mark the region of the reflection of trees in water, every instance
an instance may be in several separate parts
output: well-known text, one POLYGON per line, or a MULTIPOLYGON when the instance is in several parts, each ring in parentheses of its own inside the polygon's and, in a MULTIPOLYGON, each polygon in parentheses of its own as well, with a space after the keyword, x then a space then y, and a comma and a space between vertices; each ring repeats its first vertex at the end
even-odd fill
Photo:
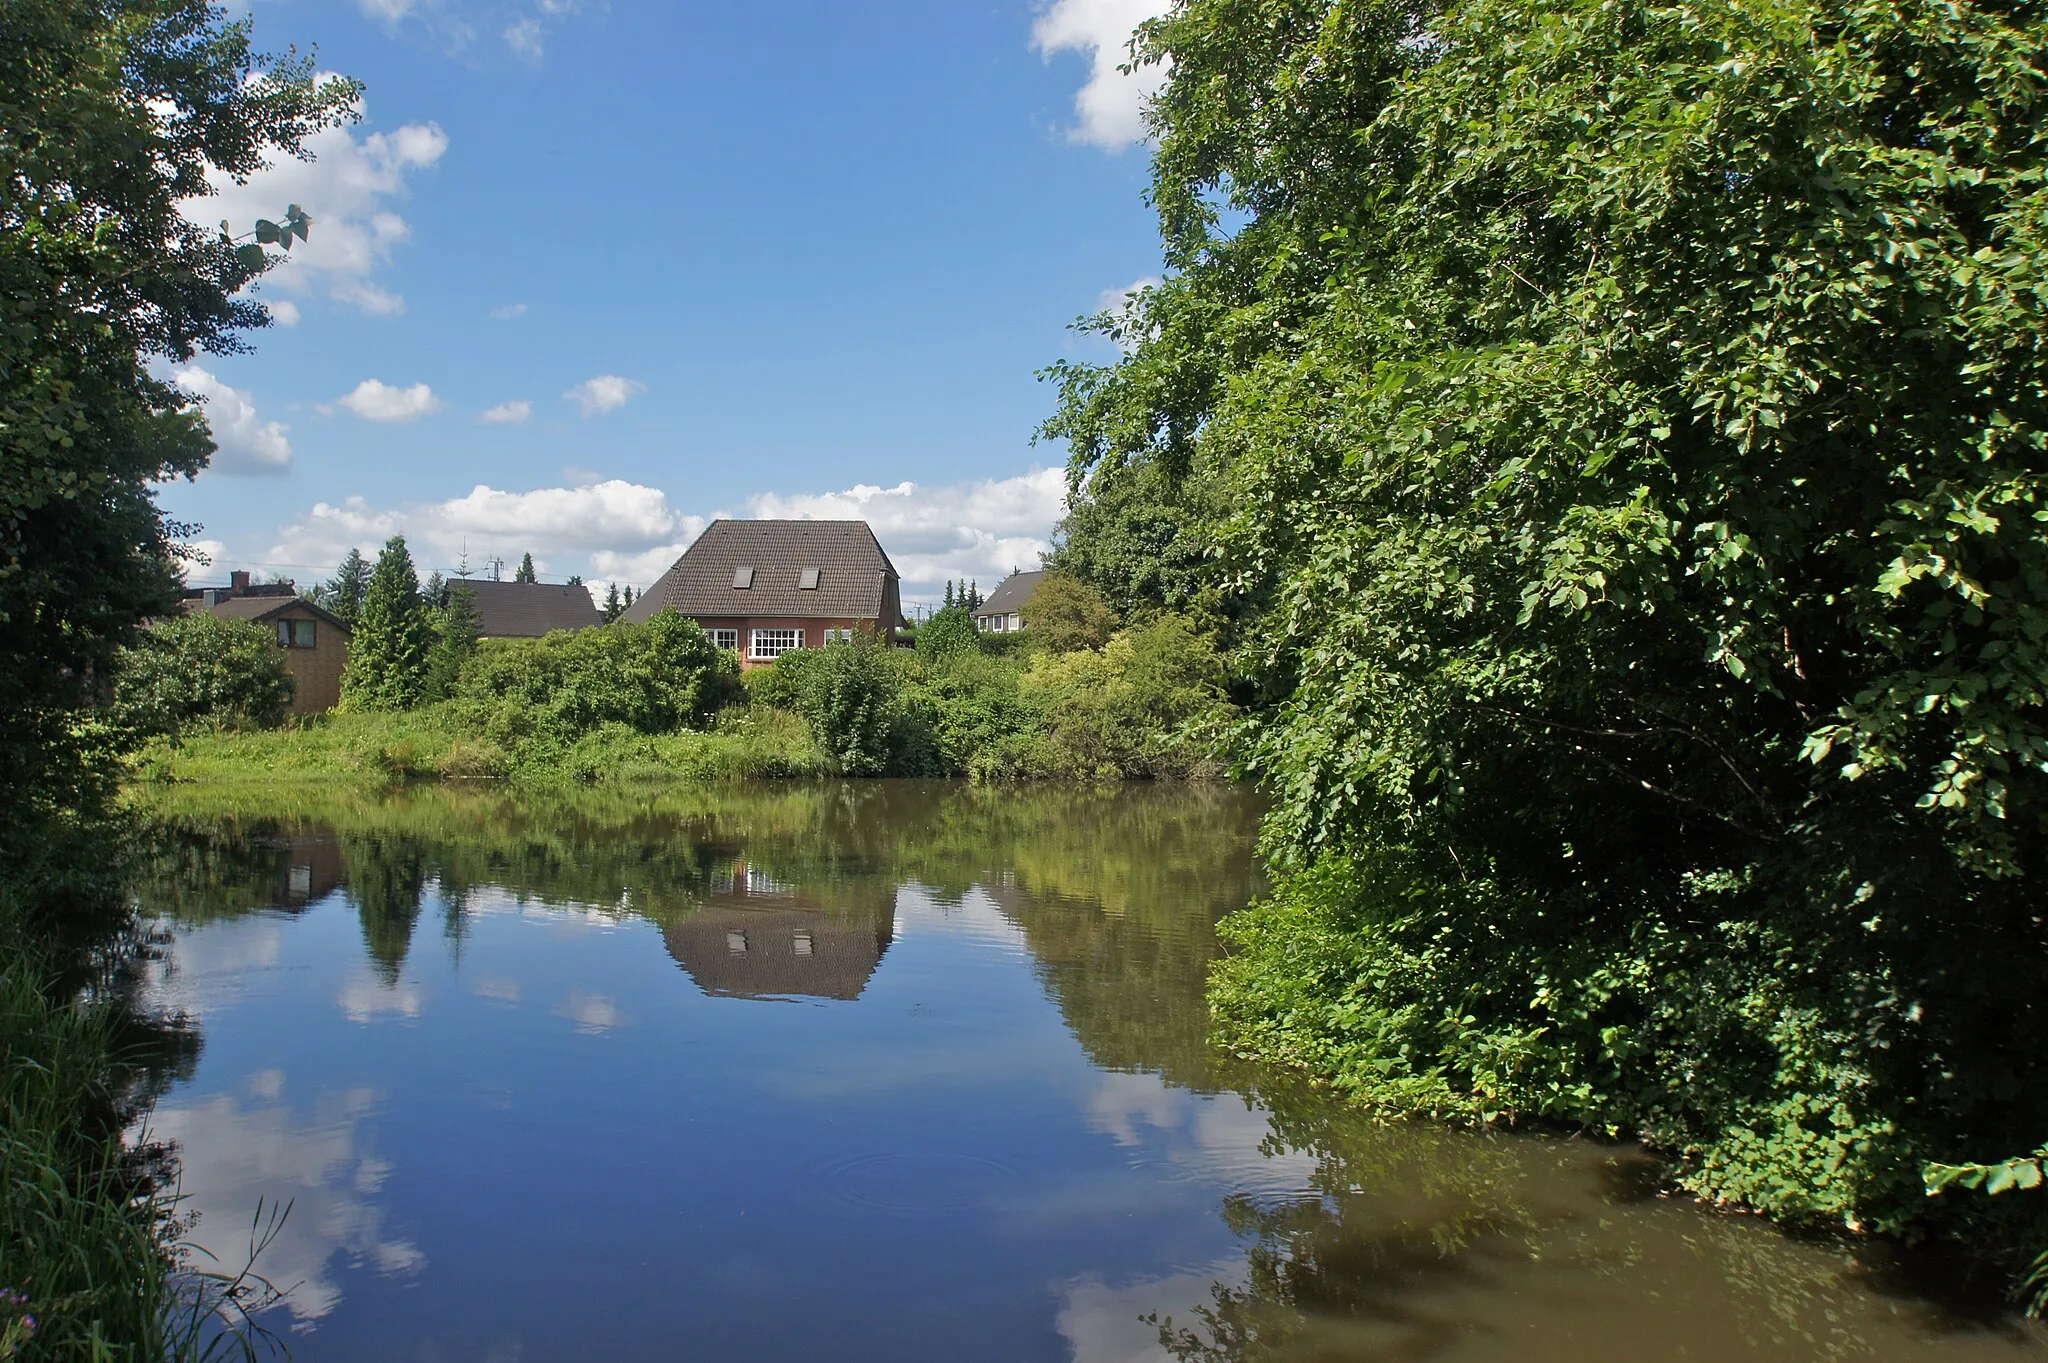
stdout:
POLYGON ((153 800, 163 847, 140 897, 145 905, 192 923, 286 904, 285 876, 317 846, 339 848, 339 877, 360 914, 369 955, 387 981, 403 966, 429 882, 437 886, 447 934, 459 941, 472 910, 487 892, 505 893, 522 903, 593 905, 669 926, 723 896, 737 867, 768 877, 813 903, 868 917, 889 915, 901 884, 920 883, 946 901, 983 888, 1044 947, 1048 985, 1106 1064, 1155 1068, 1200 1049, 1202 980, 1213 946, 1205 917, 1190 927, 1189 903, 1235 908, 1250 894, 1255 806, 1239 792, 1170 787, 975 787, 956 783, 846 782, 518 792, 427 787, 387 792, 256 792, 174 788, 153 800))
POLYGON ((380 978, 388 985, 397 983, 422 909, 423 894, 428 877, 428 853, 418 840, 407 836, 373 835, 340 838, 345 893, 358 911, 367 952, 380 978))

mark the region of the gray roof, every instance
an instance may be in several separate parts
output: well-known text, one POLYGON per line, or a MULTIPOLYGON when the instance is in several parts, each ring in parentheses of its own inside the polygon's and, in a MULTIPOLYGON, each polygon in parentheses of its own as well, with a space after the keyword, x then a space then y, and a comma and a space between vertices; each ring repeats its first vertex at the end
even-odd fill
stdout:
POLYGON ((1006 578, 974 612, 975 618, 1019 612, 1032 596, 1041 580, 1047 575, 1045 570, 1014 572, 1006 578))
POLYGON ((350 628, 345 621, 311 600, 295 595, 284 596, 266 594, 225 598, 209 606, 197 599, 189 599, 183 603, 186 611, 205 611, 218 617, 254 621, 260 623, 294 610, 306 612, 347 633, 350 628))
POLYGON ((640 596, 622 618, 643 623, 664 607, 692 617, 776 616, 880 619, 890 582, 897 574, 866 522, 810 520, 714 520, 657 583, 640 596), (816 588, 806 589, 799 585, 807 568, 819 570, 816 588), (751 587, 735 587, 737 572, 752 568, 751 587))
POLYGON ((466 588, 472 594, 480 622, 479 635, 488 638, 515 638, 538 637, 556 630, 571 630, 598 626, 602 619, 588 590, 580 584, 553 584, 458 579, 448 582, 451 590, 466 588))

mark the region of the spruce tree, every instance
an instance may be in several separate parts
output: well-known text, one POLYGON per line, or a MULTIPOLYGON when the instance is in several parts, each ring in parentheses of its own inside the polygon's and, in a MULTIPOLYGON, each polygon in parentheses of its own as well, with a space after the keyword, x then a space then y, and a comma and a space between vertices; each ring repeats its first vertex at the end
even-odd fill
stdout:
POLYGON ((619 585, 615 582, 609 585, 601 611, 602 623, 609 624, 617 620, 624 608, 621 598, 619 585))
POLYGON ((358 549, 352 547, 338 568, 336 575, 318 589, 317 599, 328 610, 353 625, 361 610, 371 574, 371 566, 358 549))
POLYGON ((427 662, 423 695, 429 702, 446 699, 454 694, 463 665, 476 650, 480 633, 480 621, 473 594, 466 584, 459 581, 448 586, 445 606, 438 612, 427 662))
POLYGON ((537 573, 531 553, 527 552, 523 556, 513 580, 518 583, 533 583, 537 581, 537 573))
POLYGON ((341 688, 343 707, 358 710, 396 710, 410 708, 420 700, 426 684, 428 655, 433 642, 431 625, 420 597, 417 575, 402 534, 388 540, 372 571, 355 626, 341 688))
POLYGON ((949 609, 953 608, 955 595, 953 582, 950 580, 945 584, 943 600, 943 609, 949 609))

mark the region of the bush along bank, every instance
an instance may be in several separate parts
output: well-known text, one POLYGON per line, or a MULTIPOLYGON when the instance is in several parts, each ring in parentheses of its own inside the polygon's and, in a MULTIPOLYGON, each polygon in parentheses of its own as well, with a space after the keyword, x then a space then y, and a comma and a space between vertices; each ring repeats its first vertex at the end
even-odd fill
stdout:
POLYGON ((1124 350, 1114 365, 1055 365, 1075 499, 1060 555, 1120 604, 1218 594, 1250 661, 1246 763, 1276 799, 1265 841, 1284 881, 1236 923, 1214 999, 1225 1036, 1389 1109, 1549 1122, 1650 1140, 1672 1154, 1683 1187, 1796 1224, 1947 1242, 2034 1293, 2048 1264, 2048 1195, 2039 1164, 2048 1106, 2048 369, 2040 266, 2048 254, 2048 24, 1997 4, 1468 0, 1441 4, 1186 0, 1140 33, 1136 59, 1166 73, 1150 113, 1165 278, 1096 324, 1124 350))
MULTIPOLYGON (((940 612, 921 627, 915 649, 887 648, 866 638, 793 653, 742 677, 735 656, 715 649, 699 626, 672 613, 532 640, 468 641, 436 700, 429 685, 385 686, 351 661, 355 680, 337 713, 287 724, 265 719, 245 697, 264 691, 259 677, 239 687, 216 676, 228 655, 155 646, 135 659, 150 684, 121 682, 119 694, 150 698, 155 737, 136 763, 144 780, 290 780, 316 777, 514 779, 532 782, 822 776, 968 776, 980 779, 1182 779, 1221 776, 1214 746, 1234 712, 1225 695, 1223 655, 1194 618, 1155 610, 1123 625, 1093 593, 1080 587, 1086 627, 1047 630, 1058 646, 980 635, 960 607, 940 612), (175 676, 178 659, 190 659, 191 678, 175 676), (173 708, 154 697, 200 697, 173 708)), ((245 665, 252 671, 270 662, 257 651, 245 665)), ((412 633, 425 640, 436 632, 431 621, 412 633)))

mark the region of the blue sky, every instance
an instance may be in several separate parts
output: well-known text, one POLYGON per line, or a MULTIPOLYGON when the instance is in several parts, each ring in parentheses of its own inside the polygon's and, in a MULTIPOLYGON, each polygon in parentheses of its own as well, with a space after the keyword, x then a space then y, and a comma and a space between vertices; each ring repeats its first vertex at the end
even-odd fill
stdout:
POLYGON ((1138 113, 1151 80, 1114 71, 1130 32, 1161 0, 953 0, 748 6, 547 0, 256 0, 258 47, 318 44, 320 65, 365 81, 362 123, 319 138, 313 164, 286 162, 189 210, 199 220, 246 227, 296 201, 314 218, 313 240, 260 289, 280 317, 249 356, 203 357, 177 371, 185 389, 204 399, 222 449, 212 471, 161 491, 172 516, 202 524, 203 583, 241 567, 311 583, 347 550, 405 532, 423 571, 533 552, 545 578, 650 583, 711 515, 863 516, 874 524, 914 599, 937 595, 942 580, 1032 566, 1060 510, 1062 448, 1029 443, 1053 396, 1033 372, 1061 356, 1109 357, 1107 345, 1066 328, 1159 268, 1138 113))

